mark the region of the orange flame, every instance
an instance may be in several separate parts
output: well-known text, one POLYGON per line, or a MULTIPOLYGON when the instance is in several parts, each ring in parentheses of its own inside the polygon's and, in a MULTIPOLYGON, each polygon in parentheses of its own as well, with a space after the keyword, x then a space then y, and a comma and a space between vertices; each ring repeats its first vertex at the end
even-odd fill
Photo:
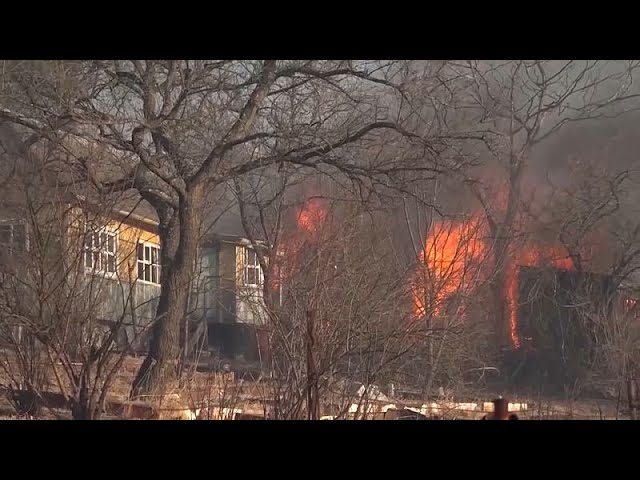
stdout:
POLYGON ((439 315, 442 310, 442 304, 447 298, 474 283, 478 272, 478 262, 485 256, 486 247, 479 235, 481 231, 482 223, 475 217, 463 222, 439 222, 434 225, 426 239, 424 248, 420 254, 420 260, 421 266, 417 273, 413 293, 413 314, 416 319, 422 317, 429 312, 439 315))
POLYGON ((508 262, 506 269, 506 305, 509 322, 510 338, 512 346, 516 349, 520 349, 521 345, 520 339, 518 333, 518 286, 519 288, 517 265, 513 262, 508 262))
POLYGON ((317 234, 320 228, 326 221, 328 214, 324 201, 319 198, 311 198, 299 211, 297 217, 298 226, 307 234, 313 236, 317 234))
MULTIPOLYGON (((430 313, 437 316, 441 314, 443 303, 455 293, 464 292, 469 293, 481 280, 481 263, 490 251, 490 245, 483 240, 484 224, 478 215, 462 222, 437 222, 430 231, 419 259, 421 264, 416 273, 412 290, 413 319, 418 319, 430 313)), ((559 269, 570 270, 576 268, 565 248, 559 245, 546 245, 534 244, 519 248, 513 247, 506 266, 506 286, 505 297, 511 344, 516 349, 522 347, 518 333, 518 266, 552 266, 559 269)))
POLYGON ((285 281, 293 277, 299 264, 298 258, 301 250, 306 242, 315 242, 320 231, 326 224, 328 217, 328 212, 326 203, 322 198, 314 197, 305 202, 296 212, 296 228, 285 233, 280 242, 280 247, 275 260, 272 287, 275 291, 285 281))

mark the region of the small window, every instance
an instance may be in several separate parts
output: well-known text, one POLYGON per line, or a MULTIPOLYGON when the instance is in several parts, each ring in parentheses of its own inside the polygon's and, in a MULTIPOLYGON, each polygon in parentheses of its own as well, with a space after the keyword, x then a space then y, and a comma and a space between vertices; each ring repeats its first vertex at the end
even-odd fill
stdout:
POLYGON ((634 311, 635 308, 637 304, 637 300, 632 298, 624 298, 623 301, 624 314, 629 314, 634 311))
POLYGON ((258 287, 263 285, 263 273, 259 264, 258 256, 254 250, 250 248, 245 248, 245 257, 244 282, 246 286, 254 286, 258 287))
POLYGON ((139 242, 137 249, 137 257, 138 279, 149 283, 160 284, 161 278, 160 253, 160 248, 156 245, 139 242))
POLYGON ((11 224, 5 223, 0 225, 0 245, 10 253, 25 251, 27 248, 27 243, 26 228, 24 224, 11 224))
POLYGON ((85 236, 84 249, 84 264, 86 268, 95 271, 106 273, 116 273, 116 267, 117 233, 104 228, 103 229, 92 231, 88 231, 85 236))

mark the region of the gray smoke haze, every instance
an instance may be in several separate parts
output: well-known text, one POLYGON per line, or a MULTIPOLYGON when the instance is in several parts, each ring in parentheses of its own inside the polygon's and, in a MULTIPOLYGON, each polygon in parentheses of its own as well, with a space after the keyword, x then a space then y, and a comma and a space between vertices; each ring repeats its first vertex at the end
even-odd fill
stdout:
MULTIPOLYGON (((640 137, 637 132, 640 121, 640 113, 635 112, 625 114, 616 118, 592 120, 567 126, 557 134, 535 148, 525 176, 525 187, 537 189, 536 200, 542 204, 548 201, 554 189, 568 189, 582 179, 575 176, 581 172, 600 179, 613 178, 622 173, 628 174, 629 181, 637 181, 640 174, 640 137)), ((638 198, 638 190, 626 189, 621 191, 620 201, 630 207, 636 202, 632 201, 638 198)))

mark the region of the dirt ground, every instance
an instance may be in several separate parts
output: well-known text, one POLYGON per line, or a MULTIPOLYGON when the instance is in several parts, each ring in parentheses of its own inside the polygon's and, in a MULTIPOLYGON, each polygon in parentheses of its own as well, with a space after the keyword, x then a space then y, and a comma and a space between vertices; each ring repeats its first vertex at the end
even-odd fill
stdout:
MULTIPOLYGON (((232 374, 219 374, 194 372, 184 388, 174 388, 174 393, 178 393, 183 402, 191 408, 213 404, 254 409, 259 409, 260 400, 268 397, 268 387, 263 383, 237 380, 232 374)), ((544 400, 531 401, 526 398, 518 398, 517 401, 527 403, 527 410, 518 412, 519 419, 572 420, 628 419, 628 415, 623 411, 623 407, 612 400, 582 400, 578 401, 544 400)), ((127 358, 123 366, 115 379, 108 396, 110 400, 123 401, 128 398, 131 382, 143 358, 127 358)), ((0 420, 18 419, 10 401, 0 391, 0 420)), ((69 419, 70 415, 68 411, 44 411, 41 419, 69 419)), ((9 379, 0 368, 0 385, 9 385, 9 379)), ((475 418, 475 415, 462 415, 459 417, 475 418)), ((489 401, 493 398, 488 395, 485 401, 489 401)), ((51 387, 53 391, 58 391, 51 387)))

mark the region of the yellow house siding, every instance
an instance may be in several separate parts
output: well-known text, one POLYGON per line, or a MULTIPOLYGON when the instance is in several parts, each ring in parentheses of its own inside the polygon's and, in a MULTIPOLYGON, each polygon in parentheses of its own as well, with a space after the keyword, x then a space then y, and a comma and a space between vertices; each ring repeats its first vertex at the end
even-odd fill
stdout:
POLYGON ((236 263, 235 261, 236 269, 236 285, 240 286, 244 286, 244 263, 245 259, 244 255, 245 247, 240 245, 236 246, 236 263))
POLYGON ((226 288, 235 287, 237 274, 236 269, 236 260, 237 254, 234 244, 221 242, 219 248, 219 274, 226 288))
POLYGON ((99 227, 104 227, 117 234, 116 249, 117 272, 120 279, 126 281, 133 281, 137 279, 137 243, 143 242, 160 247, 159 235, 155 232, 112 217, 97 216, 79 207, 75 207, 70 210, 67 225, 68 233, 67 254, 71 259, 80 257, 82 262, 82 248, 84 240, 85 224, 89 224, 99 227))

